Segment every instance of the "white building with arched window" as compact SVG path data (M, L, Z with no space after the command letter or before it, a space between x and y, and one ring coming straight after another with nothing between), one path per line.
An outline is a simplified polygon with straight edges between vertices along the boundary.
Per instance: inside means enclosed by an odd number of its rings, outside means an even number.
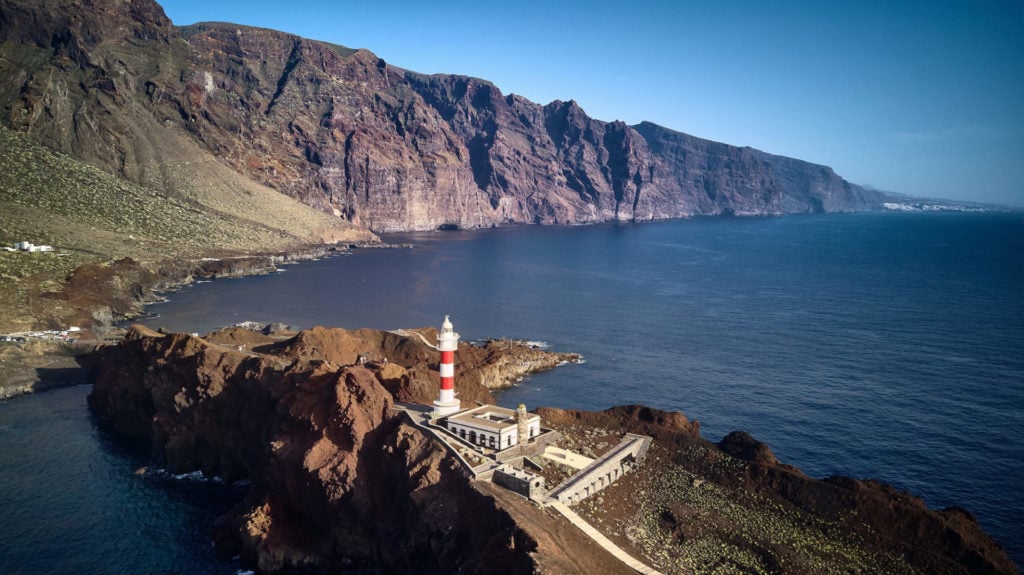
M526 412L525 407L521 405L518 410L514 410L492 405L485 405L455 413L447 418L446 427L449 431L470 444L486 447L501 451L537 437L540 433L540 416Z

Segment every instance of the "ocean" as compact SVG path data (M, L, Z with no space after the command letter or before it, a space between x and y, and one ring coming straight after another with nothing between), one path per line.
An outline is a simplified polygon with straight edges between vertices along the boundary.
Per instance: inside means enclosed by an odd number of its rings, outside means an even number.
M526 227L388 236L386 241L415 243L412 249L362 249L352 254L288 266L275 275L195 284L152 308L148 326L200 333L239 321L390 329L439 325L447 313L465 341L507 337L537 341L555 350L583 353L586 362L535 375L497 396L500 404L592 409L635 403L681 412L700 421L704 435L713 441L738 428L769 444L779 459L817 477L840 475L881 480L922 497L933 508L966 507L1020 565L1024 562L1024 218L1021 214L882 213L771 218L705 218L655 223L560 227ZM195 550L188 560L223 568L196 534L213 514L205 503L190 502L180 480L154 481L131 471L142 463L119 451L85 414L84 392L75 388L20 398L0 407L0 486L33 471L55 480L25 487L25 496L4 503L29 517L69 496L59 486L82 471L60 457L38 457L38 452L81 444L85 468L105 495L67 515L63 529L105 511L112 497L121 505L136 506L191 534L180 547ZM11 548L31 548L39 535L7 522L0 526L0 572L31 559ZM116 566L116 550L95 549L86 539L70 538L51 554L68 557L106 553ZM109 519L89 520L90 532L120 533L124 523L108 513ZM177 548L153 554L154 567L189 554ZM25 452L10 447L28 440L42 442ZM33 440L34 428L47 430L46 437Z
M0 573L7 575L74 574L133 574L142 573L231 575L238 572L238 559L218 559L211 542L214 519L230 510L244 494L244 486L231 486L193 476L174 477L156 470L140 473L149 461L144 455L122 445L97 426L85 403L92 386L75 386L10 400L0 405Z

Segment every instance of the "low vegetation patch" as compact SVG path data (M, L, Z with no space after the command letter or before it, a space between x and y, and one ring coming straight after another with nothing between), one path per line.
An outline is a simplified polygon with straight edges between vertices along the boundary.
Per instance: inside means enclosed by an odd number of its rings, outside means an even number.
M797 574L854 573L912 574L917 572L901 558L882 554L860 539L859 534L843 529L839 524L740 488L747 464L697 439L670 446L654 442L640 471L627 474L606 489L576 505L576 510L599 530L630 553L665 573L793 573ZM617 435L607 429L561 426L567 445L584 454L600 455Z
M289 219L287 229L275 227L274 205L266 202L236 210L252 217L246 217L209 206L205 196L172 195L140 186L48 149L0 125L0 246L11 246L21 241L54 246L53 253L0 252L0 333L40 327L58 327L75 304L60 297L46 297L62 290L72 272L84 264L102 265L126 257L149 269L158 269L164 262L196 260L205 257L229 257L264 251L287 251L310 243L314 231L322 229L328 217L309 209L308 236L299 236L304 221L295 214L292 200L282 197L282 217Z

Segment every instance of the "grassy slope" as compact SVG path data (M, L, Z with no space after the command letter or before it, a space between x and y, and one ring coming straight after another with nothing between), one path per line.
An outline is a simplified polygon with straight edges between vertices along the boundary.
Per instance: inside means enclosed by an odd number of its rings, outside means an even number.
M6 128L0 127L0 244L11 244L23 240L52 245L63 255L0 252L0 331L28 328L61 303L38 298L38 293L61 288L69 272L79 265L130 257L145 263L177 258L193 259L205 256L226 256L262 251L281 251L318 241L321 234L333 229L337 237L355 241L369 239L369 235L262 186L237 178L210 156L197 153L184 141L167 140L167 134L153 134L154 139L164 136L162 147L170 156L146 167L154 172L153 176L173 180L177 193L164 193L131 183L33 143Z

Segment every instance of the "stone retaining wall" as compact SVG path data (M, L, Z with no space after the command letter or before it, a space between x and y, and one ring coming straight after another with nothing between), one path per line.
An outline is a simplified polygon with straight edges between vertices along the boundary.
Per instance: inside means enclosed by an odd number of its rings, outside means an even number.
M632 434L626 434L622 441L609 452L572 476L560 486L549 493L547 497L569 505L574 504L602 490L642 462L651 442L651 437Z

